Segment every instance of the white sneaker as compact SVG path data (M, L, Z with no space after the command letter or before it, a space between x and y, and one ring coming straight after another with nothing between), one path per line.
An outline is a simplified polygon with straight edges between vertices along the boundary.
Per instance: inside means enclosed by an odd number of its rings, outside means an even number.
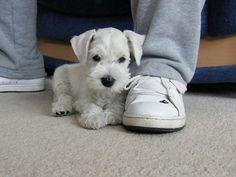
M153 132L171 132L176 131L184 127L186 119L184 105L182 95L186 90L186 86L180 82L164 78L157 77L143 76L137 76L131 79L131 84L126 88L130 90L127 96L124 115L123 116L123 123L126 128L130 130L138 131Z
M44 84L45 80L44 78L32 79L27 80L13 79L6 78L0 77L0 92L24 92L39 91L44 90Z

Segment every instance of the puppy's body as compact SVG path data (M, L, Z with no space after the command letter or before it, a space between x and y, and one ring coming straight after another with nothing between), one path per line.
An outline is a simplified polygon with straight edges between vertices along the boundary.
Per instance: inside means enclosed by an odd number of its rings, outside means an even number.
M82 65L78 64L73 64L71 65L65 65L59 68L55 71L54 78L53 88L54 94L53 113L60 115L61 114L69 114L75 112L79 113L78 118L79 123L84 127L95 129L102 127L108 124L117 124L121 123L121 119L123 111L124 105L124 92L119 94L112 92L108 90L104 91L99 91L91 90L88 86L86 78L86 74L87 68Z
M65 65L57 68L54 74L53 84L54 102L52 106L52 110L55 115L62 116L67 115L74 112L78 113L78 120L81 126L86 128L97 129L109 124L115 125L121 123L121 120L124 109L124 103L125 95L124 88L129 82L130 75L128 67L130 60L130 50L129 39L125 33L113 28L108 28L104 29L101 29L97 31L93 30L87 32L79 36L74 37L71 41L75 54L77 55L81 62L80 64ZM143 41L143 36L127 31L127 34L136 35ZM136 59L137 63L140 59Z

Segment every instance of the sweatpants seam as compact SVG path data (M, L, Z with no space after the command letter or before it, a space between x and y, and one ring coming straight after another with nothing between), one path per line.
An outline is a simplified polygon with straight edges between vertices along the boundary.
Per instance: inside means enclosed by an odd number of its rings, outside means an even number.
M16 52L16 45L15 47L16 42L15 37L16 39L15 34L15 27L14 23L15 25L14 21L14 17L15 13L14 4L13 0L11 0L11 1L12 15L11 13L12 17L11 21L12 25L11 23L12 28L13 42L14 49Z

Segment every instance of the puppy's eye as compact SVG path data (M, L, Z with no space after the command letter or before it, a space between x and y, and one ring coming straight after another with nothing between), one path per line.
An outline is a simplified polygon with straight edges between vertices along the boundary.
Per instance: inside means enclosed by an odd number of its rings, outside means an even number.
M118 62L121 63L125 62L126 59L123 57L122 57L118 59Z
M101 57L97 55L95 55L94 57L93 55L93 59L95 62L99 62L101 59Z

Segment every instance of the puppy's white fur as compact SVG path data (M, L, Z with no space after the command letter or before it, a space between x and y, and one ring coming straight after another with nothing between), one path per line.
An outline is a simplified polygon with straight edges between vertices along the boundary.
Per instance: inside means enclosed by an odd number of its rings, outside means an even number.
M81 126L91 129L97 129L105 126L109 124L113 125L121 123L122 116L124 109L124 104L125 98L124 87L128 84L130 76L128 66L130 62L131 58L130 54L132 54L138 65L140 62L142 51L142 45L144 40L144 36L138 34L127 30L123 32L113 28L106 28L97 30L91 30L84 33L71 39L71 44L74 51L80 61L80 64L63 65L55 70L53 81L54 102L52 105L52 111L55 115L62 116L67 115L74 112L78 113L78 120ZM108 76L115 79L115 83L110 87L103 86L101 79ZM96 55L100 57L100 61L96 61L93 59ZM126 59L122 62L118 60L123 57Z

